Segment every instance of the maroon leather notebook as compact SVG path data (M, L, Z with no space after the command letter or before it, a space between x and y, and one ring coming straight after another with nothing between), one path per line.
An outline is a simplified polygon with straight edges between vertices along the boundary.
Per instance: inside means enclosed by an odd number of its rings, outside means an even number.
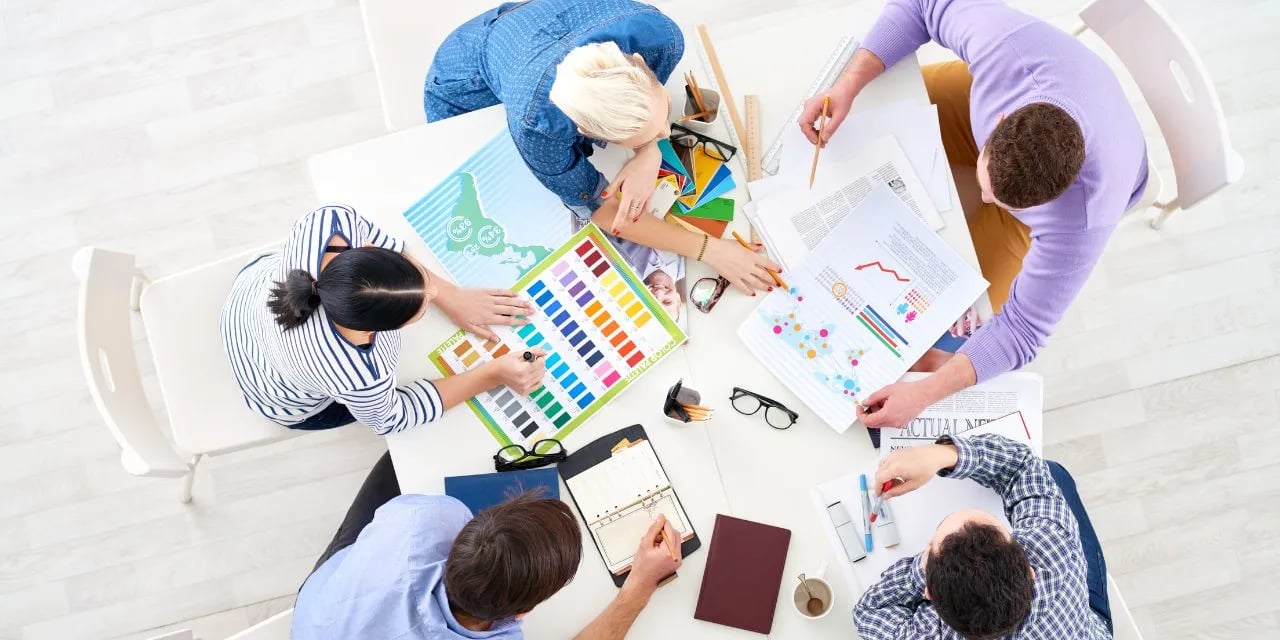
M717 514L694 617L698 619L765 634L770 632L773 620L791 534L788 529Z

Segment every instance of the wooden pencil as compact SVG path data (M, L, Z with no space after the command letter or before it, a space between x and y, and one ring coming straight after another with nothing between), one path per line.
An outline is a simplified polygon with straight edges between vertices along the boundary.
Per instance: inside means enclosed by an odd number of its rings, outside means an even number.
M818 139L815 149L810 176L809 187L812 188L816 174L816 169L818 165L819 155L823 145L823 140L822 136L827 121L829 108L829 95L824 100L822 112L819 120Z

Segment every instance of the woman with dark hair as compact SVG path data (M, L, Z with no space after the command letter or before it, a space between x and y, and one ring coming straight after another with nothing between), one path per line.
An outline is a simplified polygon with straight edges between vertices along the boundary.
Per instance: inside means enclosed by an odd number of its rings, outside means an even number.
M397 388L395 374L400 348L399 329L420 319L430 304L438 305L456 324L484 337L494 337L487 324L524 324L531 307L509 291L461 288L434 274L402 251L404 243L385 234L344 205L330 205L311 212L297 221L281 252L258 257L239 273L221 317L221 332L232 368L250 408L287 427L310 430L325 429L360 421L382 436L435 420L445 410L482 392L503 384L524 395L539 385L544 369L541 359L526 363L516 351L470 371L433 381L418 380Z

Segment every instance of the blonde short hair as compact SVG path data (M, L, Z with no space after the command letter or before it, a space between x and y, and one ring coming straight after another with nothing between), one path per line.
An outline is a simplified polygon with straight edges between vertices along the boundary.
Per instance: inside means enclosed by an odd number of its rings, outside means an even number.
M550 91L550 100L566 114L587 135L604 141L618 142L635 135L645 128L653 115L649 106L652 88L657 81L655 74L640 60L623 52L613 41L582 45L572 50L557 67L556 77Z

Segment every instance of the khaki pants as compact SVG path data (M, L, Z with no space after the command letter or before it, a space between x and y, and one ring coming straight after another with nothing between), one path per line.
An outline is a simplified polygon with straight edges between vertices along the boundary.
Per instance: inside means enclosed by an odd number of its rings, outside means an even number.
M967 220L982 274L991 283L988 292L993 309L998 313L1007 299L1012 281L1021 270L1023 260L1030 247L1029 228L1005 210L993 204L982 203L975 211L968 212ZM965 168L956 175L957 180L976 180L975 170L979 152L972 131L969 100L972 78L963 60L924 66L922 70L925 86L931 102L938 108L942 140L950 165Z

